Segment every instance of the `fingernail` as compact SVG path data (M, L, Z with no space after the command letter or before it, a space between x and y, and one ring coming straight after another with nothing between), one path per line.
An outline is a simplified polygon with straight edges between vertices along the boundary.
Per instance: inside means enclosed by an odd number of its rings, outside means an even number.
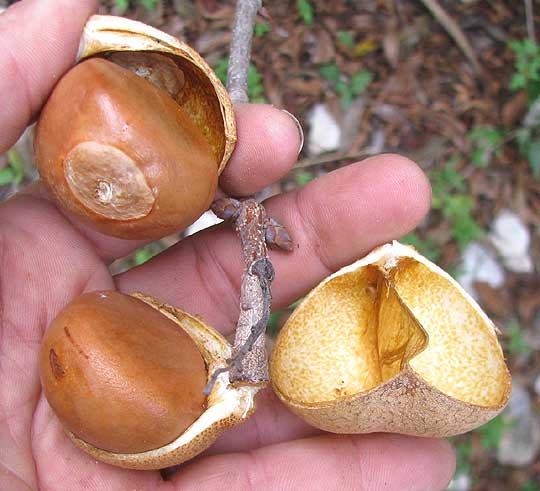
M298 151L298 155L300 154L303 148L304 144L304 132L302 127L299 121L293 114L288 111L284 109L281 109L281 111L288 115L294 122L297 128L299 135L300 139L300 143Z

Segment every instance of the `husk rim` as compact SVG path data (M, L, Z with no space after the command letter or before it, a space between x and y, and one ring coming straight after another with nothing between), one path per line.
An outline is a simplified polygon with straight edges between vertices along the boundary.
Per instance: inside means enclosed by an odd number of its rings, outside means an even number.
M485 406L460 400L445 393L430 384L412 368L409 362L423 351L422 349L407 361L400 372L383 383L368 390L345 396L338 396L331 400L312 403L298 401L285 395L276 384L274 358L280 345L278 336L270 361L270 371L273 390L279 398L289 409L312 425L327 431L342 433L362 433L374 431L388 431L406 434L419 435L418 432L404 431L398 427L388 429L380 425L367 431L356 421L345 430L332 426L330 413L347 406L353 409L355 405L363 406L368 399L380 399L380 404L383 411L387 403L379 396L400 385L416 385L430 392L436 400L445 400L446 411L450 409L455 413L467 412L475 415L474 420L464 425L457 431L448 432L441 428L435 428L430 432L421 432L422 436L443 437L462 433L474 428L490 420L502 411L508 402L511 390L511 376L505 364L506 386L498 405ZM294 319L295 312L312 299L325 284L338 277L353 272L368 265L377 264L382 267L392 267L399 258L409 257L419 262L451 283L470 304L479 315L496 338L498 331L494 324L476 302L453 277L416 251L413 247L394 241L378 247L362 258L330 275L315 287L303 300L291 315L282 330L284 333L287 323ZM429 344L429 334L424 331L428 338L424 350ZM500 343L496 344L504 359Z
M109 452L95 447L68 431L65 432L75 445L102 462L126 468L143 470L158 469L182 463L196 456L207 448L228 428L238 424L249 418L256 408L255 396L262 386L245 384L236 387L229 384L229 373L225 372L219 376L208 398L208 407L203 413L184 433L168 444L156 449L134 454ZM232 348L228 342L221 334L198 318L170 305L139 292L129 294L143 301L163 314L187 332L197 345L207 365L208 377L218 368L226 366L226 360L231 356Z
M225 88L213 70L203 58L191 47L173 36L141 22L121 17L106 15L93 15L88 19L83 31L76 60L77 62L103 52L120 51L145 51L160 52L186 59L203 71L210 81L214 89L219 102L224 128L224 147L222 159L218 166L218 175L224 170L235 148L237 137L236 123L232 103ZM123 40L127 41L126 34L129 35L129 42L120 43L116 38L118 34L123 35Z

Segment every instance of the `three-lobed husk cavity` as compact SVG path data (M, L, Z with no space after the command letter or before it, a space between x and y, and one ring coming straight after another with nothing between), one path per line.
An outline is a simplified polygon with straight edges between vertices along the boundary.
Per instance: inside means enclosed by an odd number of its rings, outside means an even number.
M206 409L196 421L181 435L165 446L156 449L138 453L113 453L92 446L72 433L66 432L71 440L80 448L100 461L122 467L136 469L159 469L180 464L196 456L210 446L222 432L248 418L255 411L255 396L261 387L253 385L244 385L236 387L229 384L228 371L219 376L206 402ZM201 320L169 305L163 303L141 293L134 293L133 296L143 301L173 321L189 334L199 349L206 364L209 378L216 369L226 366L226 360L231 357L232 348L224 337Z
M474 301L450 276L409 247L394 242L377 249L363 259L327 278L307 296L291 316L278 337L271 361L271 375L275 390L287 405L311 424L328 431L352 433L383 431L429 436L447 436L467 431L493 418L507 403L510 390L510 378L493 324Z

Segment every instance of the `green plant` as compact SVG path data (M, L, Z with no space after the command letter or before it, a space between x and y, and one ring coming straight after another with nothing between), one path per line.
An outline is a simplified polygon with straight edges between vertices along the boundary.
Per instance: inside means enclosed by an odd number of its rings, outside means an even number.
M468 435L461 437L461 441L457 442L455 440L453 441L456 455L456 466L455 477L463 474L470 474L471 472L470 458L472 453L472 445L470 439Z
M522 491L540 491L540 482L532 479L528 479L525 483L521 484L520 489Z
M483 448L487 451L497 450L498 448L505 429L510 425L499 415L487 423L476 430L480 435L480 440Z
M507 348L509 352L515 355L527 355L532 351L526 340L524 336L523 331L519 323L514 319L509 322L507 326L506 333L508 337Z
M313 25L314 17L314 10L312 4L307 0L297 0L297 10L300 17L305 24L309 26Z
M472 146L471 160L473 164L479 167L486 167L490 162L493 156L500 148L504 141L504 132L491 126L478 126L469 131L467 137Z
M160 248L155 245L151 243L137 250L133 255L133 263L137 266L143 264L155 256L160 252Z
M248 86L248 97L251 102L262 103L266 102L266 98L264 96L264 87L262 83L262 77L258 70L254 64L250 64L248 72L248 78L247 82ZM227 79L228 61L225 57L218 61L214 67L214 72L225 86Z
M365 91L371 83L373 79L373 73L368 70L363 69L359 71L351 77L346 76L341 74L339 67L335 64L329 64L320 66L319 71L323 79L330 83L333 89L341 98L341 103L343 110L347 110L355 99Z
M267 33L271 30L270 24L267 22L260 22L255 24L254 28L254 32L255 36L260 37L264 36Z
M430 176L433 196L432 200L433 208L440 211L445 218L449 221L453 238L461 250L472 241L480 238L483 234L483 230L473 216L474 203L471 198L467 193L467 185L464 178L457 170L457 158L449 160L440 170L433 171Z
M355 44L354 36L348 31L338 31L336 35L337 38L339 42L340 42L344 45L350 48L353 48Z
M308 171L300 171L296 173L294 178L297 185L301 187L307 184L312 181L315 177L313 173Z
M528 161L533 177L538 178L540 175L540 135L536 127L521 127L516 132L516 138L520 152Z
M155 10L159 4L160 0L114 0L114 4L119 14L124 14L132 4L139 4L145 8L149 11Z
M298 305L303 299L303 297L301 297L295 301L286 308L275 312L271 313L267 326L267 333L269 337L275 338L279 332L280 326L280 322L281 318L287 311L292 312Z
M515 58L514 67L515 71L510 82L510 89L515 91L525 89L529 98L530 103L540 96L540 46L528 38L523 40L515 40L509 42L509 46L515 54Z
M441 245L436 241L428 237L422 239L416 232L411 232L405 236L400 239L401 242L412 246L417 250L424 256L434 262L438 260L442 252L441 249Z
M8 161L8 165L0 170L0 185L14 184L16 185L21 183L24 179L24 171L22 167L22 163L20 157L17 152L13 148L7 152Z

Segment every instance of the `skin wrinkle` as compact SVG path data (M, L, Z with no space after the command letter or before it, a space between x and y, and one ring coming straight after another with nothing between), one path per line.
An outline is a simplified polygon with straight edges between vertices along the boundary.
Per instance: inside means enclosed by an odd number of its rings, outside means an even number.
M251 464L245 466L245 476L248 487L248 491L258 491L262 489L271 489L270 486L271 480L264 464L264 459L261 459L259 455L252 450L244 453L244 454L251 463Z
M307 240L304 239L302 242L309 245L315 256L318 260L323 269L321 277L325 277L331 274L335 271L335 265L332 265L326 254L321 253L324 249L324 242L317 229L312 220L312 214L307 209L309 208L303 204L304 202L305 190L300 190L294 194L294 207L299 218L298 223L302 225L302 231Z
M12 51L10 44L6 43L4 46L4 52L8 58L8 67L2 67L2 70L9 75L11 80L17 80L18 82L17 86L22 88L22 95L25 102L23 104L24 111L17 110L19 119L23 119L25 121L29 121L33 112L31 94L26 77L23 76L23 72L20 67L19 60ZM0 151L9 148L9 139L8 141L8 145L2 145L2 141L0 138ZM10 74L10 64L13 70L13 74Z

